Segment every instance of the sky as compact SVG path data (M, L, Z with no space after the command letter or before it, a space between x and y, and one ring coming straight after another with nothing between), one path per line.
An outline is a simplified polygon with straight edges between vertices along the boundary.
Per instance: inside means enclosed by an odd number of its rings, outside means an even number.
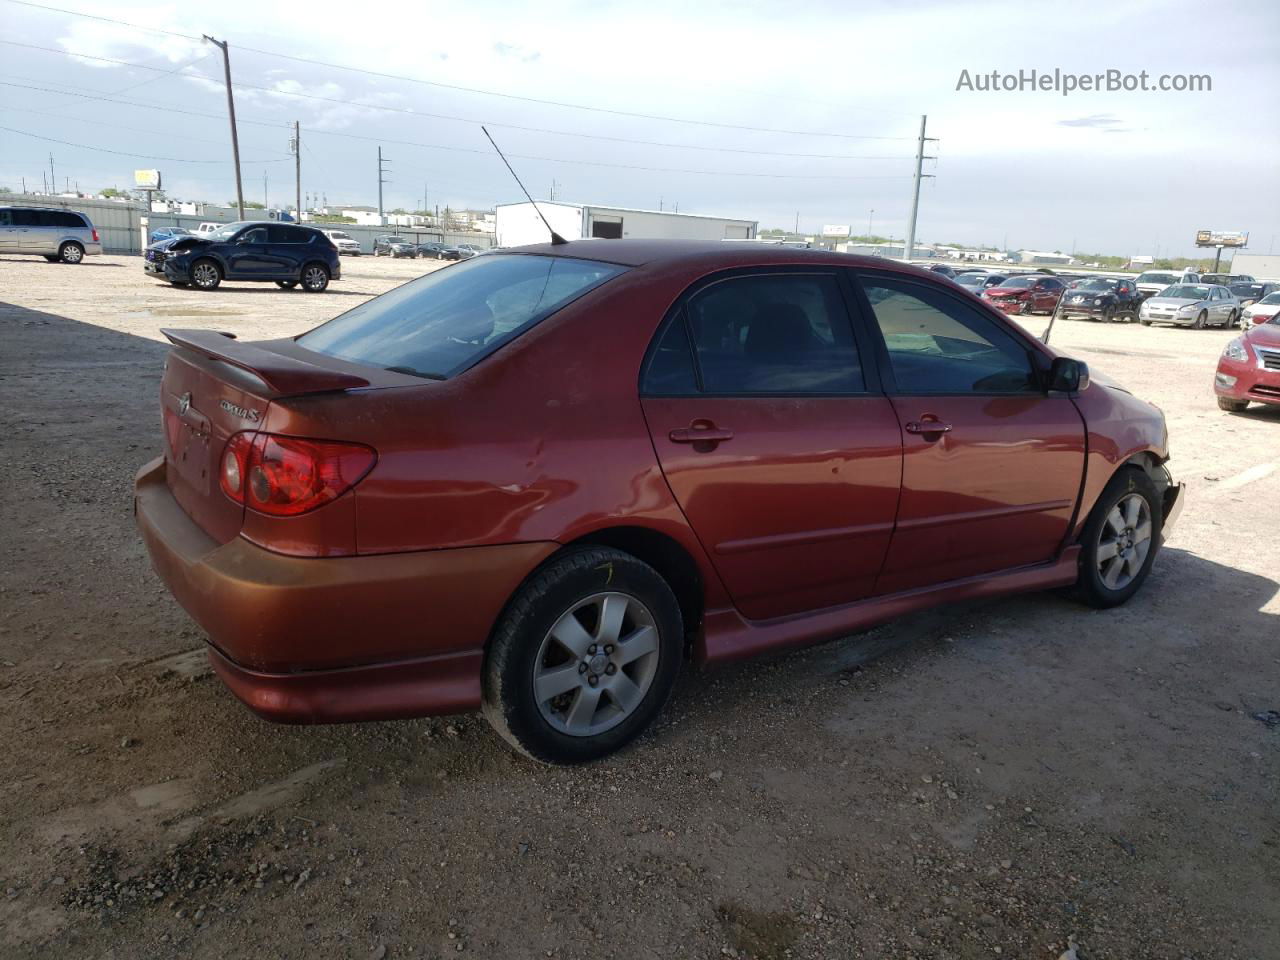
M40 5L0 2L0 186L39 185L52 153L57 180L87 190L131 185L135 168L159 168L170 197L225 202L235 194L220 52L200 36L229 41L247 201L267 198L273 207L293 202L294 184L289 125L302 125L302 190L337 204L377 204L377 147L388 157L385 208L488 207L522 198L479 127L485 122L535 197L570 201L739 217L813 233L829 223L900 238L906 233L921 116L929 117L917 236L922 241L1129 255L1192 256L1197 229L1248 231L1250 252L1280 252L1280 4L1249 0L1211 5L1183 2L860 2L617 2L577 0L280 4L227 0L215 4L48 1ZM1106 72L1209 75L1210 91L978 90L979 75L1056 71L1085 75Z

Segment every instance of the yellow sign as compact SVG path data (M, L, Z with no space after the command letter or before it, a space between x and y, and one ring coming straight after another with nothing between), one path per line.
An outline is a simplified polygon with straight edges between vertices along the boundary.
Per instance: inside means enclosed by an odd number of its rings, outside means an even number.
M155 190L160 188L161 184L161 174L159 170L135 170L135 187L141 189L148 189Z

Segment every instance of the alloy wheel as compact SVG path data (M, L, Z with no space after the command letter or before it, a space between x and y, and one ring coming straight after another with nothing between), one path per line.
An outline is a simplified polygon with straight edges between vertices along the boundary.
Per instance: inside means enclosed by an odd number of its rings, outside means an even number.
M319 266L313 265L305 270L303 276L303 284L310 290L318 290L322 289L326 286L328 279L325 270Z
M1103 584L1111 591L1123 590L1141 571L1151 548L1153 531L1149 504L1143 496L1137 493L1129 493L1120 500L1107 515L1099 534L1099 541L1096 553L1099 576Z
M65 262L72 264L80 263L84 255L82 250L77 244L69 244L64 248L62 256Z
M659 665L660 649L658 630L652 612L635 597L619 592L605 592L585 598L561 615L543 640L534 663L534 699L543 718L557 731L571 736L590 737L616 727L639 707L651 687Z
M197 286L203 288L209 288L217 285L218 275L217 269L212 263L204 262L196 265L192 270L192 282Z

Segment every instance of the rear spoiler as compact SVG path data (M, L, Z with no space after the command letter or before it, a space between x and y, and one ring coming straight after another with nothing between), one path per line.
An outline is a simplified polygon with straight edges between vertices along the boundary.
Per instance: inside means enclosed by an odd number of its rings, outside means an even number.
M361 388L370 386L369 381L356 375L328 369L251 344L238 342L229 335L210 330L184 330L162 329L161 333L174 345L245 370L262 380L273 392L283 396Z

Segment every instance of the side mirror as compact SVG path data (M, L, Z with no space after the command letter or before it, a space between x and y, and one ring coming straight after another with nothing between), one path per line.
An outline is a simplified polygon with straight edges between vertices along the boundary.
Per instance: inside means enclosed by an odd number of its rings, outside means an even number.
M1047 388L1051 391L1074 393L1082 391L1089 386L1090 380L1087 364L1081 361L1066 357L1055 357L1047 375Z

